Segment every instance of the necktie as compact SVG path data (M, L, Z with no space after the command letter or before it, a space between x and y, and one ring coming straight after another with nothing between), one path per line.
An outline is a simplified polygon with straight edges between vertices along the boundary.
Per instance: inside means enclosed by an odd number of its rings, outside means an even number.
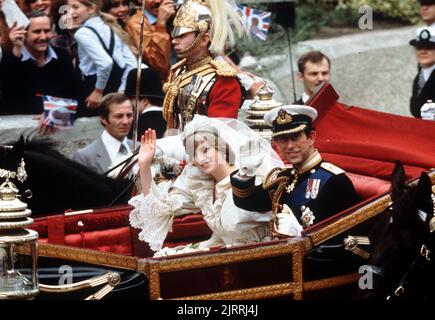
M123 144L121 144L118 152L118 156L124 156L128 155L128 151L125 145Z
M418 82L418 90L417 95L419 95L420 94L422 90L425 85L426 82L424 78L422 70L420 70Z

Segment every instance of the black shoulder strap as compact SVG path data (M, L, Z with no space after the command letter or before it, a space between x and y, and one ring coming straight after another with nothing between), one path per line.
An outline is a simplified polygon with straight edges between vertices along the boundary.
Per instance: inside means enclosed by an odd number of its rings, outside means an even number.
M86 26L86 28L87 28L93 32L98 38L106 52L112 57L113 55L115 41L114 40L114 33L111 27L110 29L110 44L108 49L106 46L103 40L100 35L94 28L90 26Z

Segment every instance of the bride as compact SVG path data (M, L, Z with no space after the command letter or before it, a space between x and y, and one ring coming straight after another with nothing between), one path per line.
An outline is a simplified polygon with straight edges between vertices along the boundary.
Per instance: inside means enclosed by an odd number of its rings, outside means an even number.
M129 202L134 208L130 215L130 222L133 227L141 229L139 236L140 240L146 241L154 251L158 251L155 256L199 250L207 250L210 246L224 245L228 246L270 240L269 231L269 223L271 219L271 212L253 212L240 209L234 205L230 180L230 174L237 169L240 162L240 152L246 152L246 146L255 141L257 148L250 161L259 181L273 168L284 165L272 149L269 143L241 122L234 119L212 118L196 115L192 121L186 126L181 136L189 162L175 182L167 182L156 185L152 178L151 165L156 152L156 134L154 130L148 129L142 137L138 160L142 189L142 193L132 198ZM171 249L162 247L167 234L171 230L174 217L200 211L213 234L210 239L195 245L189 245Z

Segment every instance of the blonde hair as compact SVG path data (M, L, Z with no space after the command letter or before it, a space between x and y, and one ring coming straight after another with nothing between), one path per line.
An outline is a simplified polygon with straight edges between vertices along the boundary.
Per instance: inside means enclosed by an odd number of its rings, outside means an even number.
M102 0L76 0L89 8L93 6L96 8L96 15L100 16L104 23L106 23L120 38L120 39L132 49L133 47L129 36L127 32L123 30L121 26L117 23L117 18L110 14L101 11L102 4ZM132 50L135 55L138 50Z

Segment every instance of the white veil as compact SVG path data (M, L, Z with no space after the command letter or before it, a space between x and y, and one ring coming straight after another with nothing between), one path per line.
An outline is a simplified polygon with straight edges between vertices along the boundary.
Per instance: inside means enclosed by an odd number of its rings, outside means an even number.
M171 229L174 217L189 213L201 211L206 221L209 226L219 226L225 221L221 228L229 228L226 234L227 239L230 234L244 239L250 238L259 240L261 232L257 228L263 230L263 226L259 226L259 222L266 222L270 217L262 213L248 213L240 209L235 212L236 208L232 200L232 192L225 192L231 188L229 177L216 184L213 177L201 170L198 166L186 165L181 174L173 183L169 181L159 184L151 183L150 193L145 196L141 194L132 198L129 202L134 208L130 214L130 223L133 227L141 229L139 236L141 240L148 242L153 250L160 250L168 233ZM225 149L229 146L235 159L225 159L238 168L242 148L243 158L247 155L245 146L254 140L256 148L252 154L255 169L256 181L260 182L269 171L276 167L283 167L283 163L273 149L268 141L239 120L223 118L211 118L196 114L192 121L185 126L183 133L164 141L173 145L166 147L176 149L185 148L186 154L195 154L194 147L195 139L188 138L199 133L211 133L215 136L219 135L217 141L225 143ZM207 134L199 137L213 137ZM182 140L186 144L183 148ZM228 193L230 198L226 201ZM219 145L217 150L221 150Z
M221 140L229 145L234 155L235 159L228 159L237 167L239 167L241 151L241 147L246 146L249 142L256 141L256 148L252 150L252 157L263 157L261 165L266 171L276 167L283 167L284 165L281 159L273 149L269 141L263 138L255 131L239 120L230 118L212 118L205 116L196 114L192 120L185 127L181 137L188 155L189 154L193 154L189 150L194 150L194 139L188 139L188 137L198 132L209 132L218 134Z

